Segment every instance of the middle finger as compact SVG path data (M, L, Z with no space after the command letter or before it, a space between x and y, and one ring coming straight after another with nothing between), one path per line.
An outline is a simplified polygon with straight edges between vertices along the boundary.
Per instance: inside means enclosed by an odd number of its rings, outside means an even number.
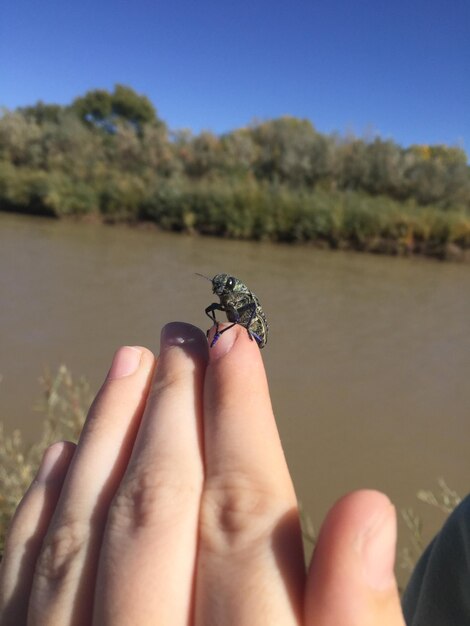
M170 624L174 626L186 626L191 620L199 508L203 479L201 423L202 419L202 392L208 349L206 337L202 331L188 324L172 323L163 328L161 350L149 399L127 471L111 507L100 562L94 617L96 624L118 626L122 624Z

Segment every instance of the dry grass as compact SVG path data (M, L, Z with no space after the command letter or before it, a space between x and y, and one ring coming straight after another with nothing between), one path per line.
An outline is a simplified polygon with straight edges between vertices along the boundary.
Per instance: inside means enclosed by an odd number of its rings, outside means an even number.
M426 543L423 537L423 522L420 516L415 512L413 508L406 508L401 511L402 517L409 532L409 545L402 550L400 556L400 566L411 573L416 563L426 546ZM443 478L438 478L438 491L424 490L420 490L417 494L418 500L436 508L446 517L454 510L461 501L461 497L453 490L448 486Z
M5 432L4 426L0 421L0 554L3 553L4 540L9 522L21 498L33 479L41 460L44 450L52 443L59 440L77 441L91 400L91 395L88 383L83 378L75 382L68 368L62 365L54 376L48 372L42 377L43 395L36 408L44 417L41 434L38 440L31 445L27 445L19 428L10 433Z

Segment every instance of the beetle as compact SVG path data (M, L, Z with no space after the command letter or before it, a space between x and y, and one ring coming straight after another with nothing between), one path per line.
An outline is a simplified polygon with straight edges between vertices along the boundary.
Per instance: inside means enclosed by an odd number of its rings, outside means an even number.
M265 314L256 295L240 280L226 273L216 274L212 279L199 274L212 282L212 291L219 297L220 303L212 303L204 311L216 326L216 332L209 347L213 347L221 335L237 324L245 327L251 340L255 339L260 349L266 345L269 328ZM231 325L219 331L220 322L217 321L215 313L218 310L223 311Z

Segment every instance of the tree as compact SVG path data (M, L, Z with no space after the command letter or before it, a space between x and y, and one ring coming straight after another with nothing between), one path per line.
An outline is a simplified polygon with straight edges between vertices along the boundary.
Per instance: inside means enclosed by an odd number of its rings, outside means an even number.
M140 129L145 124L157 123L156 111L149 99L145 96L139 95L129 87L117 84L115 87L112 97L112 111L114 115L130 122Z
M312 176L312 157L316 151L317 133L309 120L298 119L294 117L285 116L255 126L252 130L252 138L259 148L255 170L257 177L286 182L296 185L312 184L314 176Z
M54 104L47 104L39 100L36 104L31 106L18 108L17 111L23 115L26 118L39 124L43 124L47 122L56 124L59 123L65 109L63 106Z
M85 95L74 100L72 108L82 121L111 133L116 131L117 122L127 122L140 136L144 125L149 124L164 126L163 122L157 117L156 111L149 99L145 96L137 94L134 90L129 87L117 84L112 93L100 89L89 91Z
M96 90L88 91L84 96L76 98L72 104L72 108L82 121L98 126L106 126L106 120L110 119L112 115L112 96L107 90Z

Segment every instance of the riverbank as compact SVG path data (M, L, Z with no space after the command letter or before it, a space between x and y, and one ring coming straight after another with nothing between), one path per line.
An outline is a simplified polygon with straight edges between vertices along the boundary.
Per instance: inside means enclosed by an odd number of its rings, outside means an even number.
M470 253L470 169L466 152L457 146L433 145L400 146L392 140L319 133L309 120L286 116L253 124L219 135L206 131L196 134L187 130L171 131L148 99L126 86L116 85L114 91L92 90L65 106L41 103L11 111L0 111L0 210L62 218L69 217L115 223L152 223L162 230L179 231L235 239L309 244L334 249L347 249L393 255L423 255L441 259L465 260Z
M463 210L445 210L432 206L420 206L411 201L399 202L384 196L372 196L360 192L295 190L283 185L270 185L252 180L230 183L226 181L203 182L175 181L158 181L146 186L140 179L125 177L108 185L93 186L45 172L15 171L10 167L8 177L0 169L0 210L65 219L70 218L100 223L124 223L132 225L154 226L161 230L213 236L232 239L311 244L317 247L402 256L422 255L444 260L470 261L470 216Z

